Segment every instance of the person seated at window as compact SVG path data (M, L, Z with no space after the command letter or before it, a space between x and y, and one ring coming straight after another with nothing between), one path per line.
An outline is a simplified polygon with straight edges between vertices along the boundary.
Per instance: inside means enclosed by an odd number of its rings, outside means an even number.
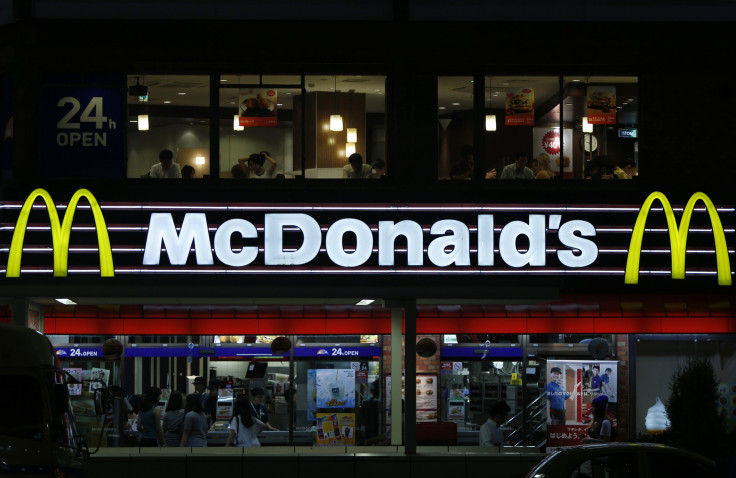
M149 172L149 177L154 178L181 178L182 176L180 168L178 164L173 162L174 153L166 148L159 153L159 163L153 165Z
M514 163L508 165L502 170L501 179L536 179L531 169L527 167L528 159L528 154L521 152L519 152L514 155Z
M195 169L191 166L189 165L185 165L181 170L181 174L183 179L189 179L193 178L195 173Z
M545 153L541 153L536 159L538 165L538 169L536 173L536 179L554 179L554 174L550 167L550 157Z
M231 169L233 176L237 178L260 179L269 179L274 178L274 174L276 170L277 162L266 150L261 152L252 154L248 157L244 157L238 158L238 164ZM267 160L270 164L266 170L264 166ZM242 171L237 171L238 168Z
M363 179L372 177L372 169L371 165L365 164L363 163L363 159L361 155L357 153L354 153L349 156L348 161L350 163L343 167L343 178L352 179Z
M638 174L636 168L636 164L634 160L629 158L625 158L622 162L620 166L616 166L613 172L617 179L631 179Z
M474 172L474 156L472 147L468 145L464 145L461 149L461 158L455 163L452 166L449 173L450 179L472 179ZM492 179L496 177L496 172L495 168L484 174L485 179Z
M376 159L371 165L372 169L372 174L374 178L381 178L385 177L386 173L386 165L384 160L380 159Z

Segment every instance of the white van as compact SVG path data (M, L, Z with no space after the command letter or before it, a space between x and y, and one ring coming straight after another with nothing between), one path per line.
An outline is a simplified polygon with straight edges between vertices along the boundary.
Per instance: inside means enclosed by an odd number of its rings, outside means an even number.
M0 382L2 390L0 394L0 475L31 477L66 477L83 476L85 463L89 455L86 447L77 433L66 381L53 347L46 336L29 328L0 323Z

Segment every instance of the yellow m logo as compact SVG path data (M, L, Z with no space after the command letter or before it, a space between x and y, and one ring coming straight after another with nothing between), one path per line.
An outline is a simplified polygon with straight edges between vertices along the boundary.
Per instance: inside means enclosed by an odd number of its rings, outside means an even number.
M54 276L59 277L66 277L68 269L68 254L70 233L74 215L79 199L83 197L87 199L93 212L98 240L101 276L106 277L114 277L114 269L109 238L103 215L96 199L88 189L80 189L72 196L61 224L56 208L49 193L45 190L40 188L33 191L25 201L17 221L12 240L9 254L6 277L19 277L24 238L30 212L35 201L39 197L43 198L49 216L53 242Z
M641 246L647 215L654 201L659 200L663 207L666 217L671 246L672 278L677 279L685 279L685 267L686 245L692 213L698 200L703 202L709 215L715 242L718 281L719 285L732 285L730 264L724 230L715 206L707 195L701 192L694 193L689 200L684 210L679 227L675 218L673 210L665 195L660 192L652 192L641 207L632 234L625 274L625 284L637 284L638 280Z

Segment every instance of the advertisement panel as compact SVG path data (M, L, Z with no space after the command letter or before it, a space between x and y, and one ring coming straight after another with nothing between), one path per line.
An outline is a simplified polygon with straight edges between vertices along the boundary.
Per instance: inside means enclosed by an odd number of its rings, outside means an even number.
M278 120L277 116L278 108L278 95L276 89L263 88L259 89L240 90L239 115L239 125L245 127L274 127L278 125Z
M536 158L545 153L549 158L550 168L556 176L559 174L561 163L564 165L564 178L572 178L573 168L571 157L573 159L573 133L571 129L564 129L562 138L560 139L559 128L549 128L535 127L533 130L533 141L532 158Z
M593 124L616 124L616 86L588 86L587 111L588 123Z
M546 388L547 402L547 451L552 451L559 447L581 444L582 437L586 436L593 419L592 401L597 397L603 395L608 397L607 416L613 428L617 428L617 383L618 361L584 360L549 360L547 364L547 384Z
M316 413L316 420L317 433L316 442L317 446L342 446L355 445L355 413Z
M55 86L44 88L41 98L40 139L40 172L44 177L113 178L125 178L124 138L125 120L123 112L125 95L123 87L100 87Z
M505 126L534 126L534 110L535 106L534 89L530 88L506 88L506 105Z
M321 409L338 408L355 408L355 370L351 369L321 369L316 371L316 394L317 408Z

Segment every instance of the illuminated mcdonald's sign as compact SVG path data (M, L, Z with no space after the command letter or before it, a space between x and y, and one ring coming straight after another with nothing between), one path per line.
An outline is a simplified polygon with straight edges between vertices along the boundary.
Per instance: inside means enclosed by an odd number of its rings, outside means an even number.
M93 213L97 235L101 277L114 277L114 270L110 242L107 229L101 209L94 195L88 189L79 189L72 197L67 207L62 223L60 223L58 213L50 195L46 190L40 188L33 191L28 197L23 205L19 216L17 220L10 248L6 273L6 277L19 277L25 234L29 216L35 200L40 197L44 200L49 217L53 243L54 271L54 277L66 277L68 268L68 258L70 234L75 211L80 198L86 198Z
M641 247L647 215L654 201L659 200L663 207L666 218L670 241L671 267L672 279L685 279L685 271L686 243L690 227L690 222L695 205L699 200L704 203L710 219L715 243L718 285L732 285L730 264L724 230L715 206L706 194L699 192L693 194L685 207L679 227L675 218L673 210L666 196L660 192L652 192L643 204L638 215L632 234L625 272L625 284L637 284L638 282Z

